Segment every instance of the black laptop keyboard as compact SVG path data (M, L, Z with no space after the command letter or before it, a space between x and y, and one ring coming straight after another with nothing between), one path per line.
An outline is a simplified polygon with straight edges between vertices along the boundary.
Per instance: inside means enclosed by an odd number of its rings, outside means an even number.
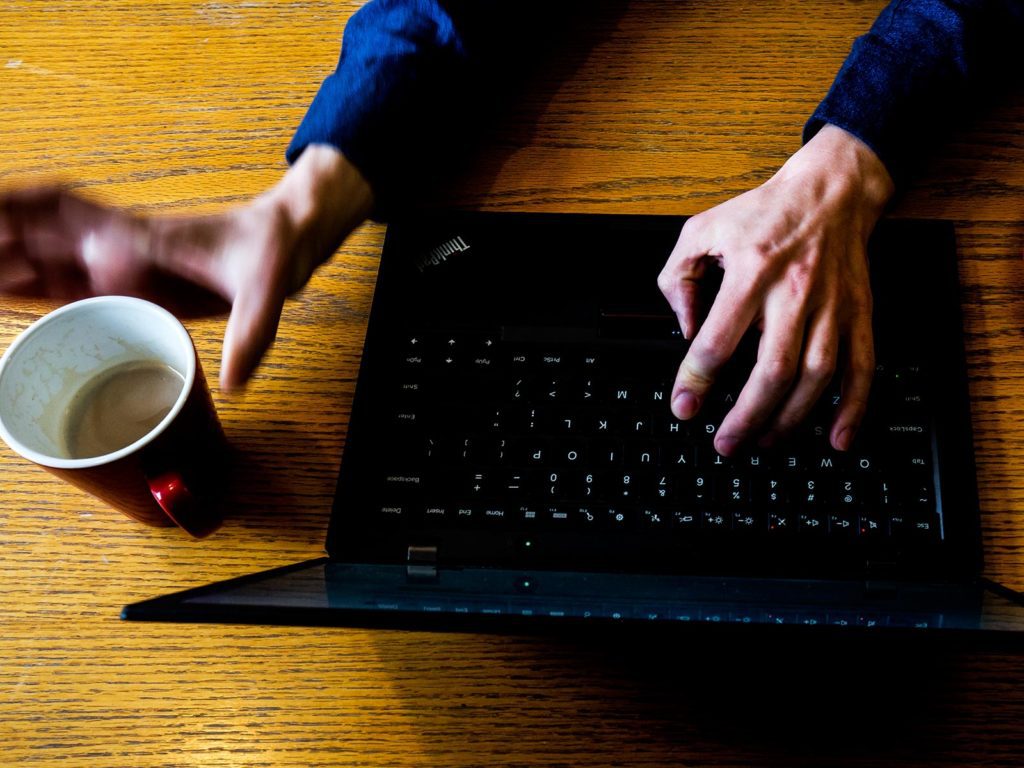
M874 381L869 415L849 452L832 450L827 437L840 395L838 384L830 388L799 432L769 451L752 446L727 459L713 449L714 434L745 381L749 363L727 371L694 419L681 423L669 410L672 382L684 349L682 341L646 340L594 341L545 341L497 331L408 333L393 347L387 390L376 393L388 426L375 430L375 478L363 478L372 490L372 526L405 526L412 530L459 528L521 533L562 530L578 534L649 531L652 535L762 537L765 541L816 538L934 542L943 536L935 495L930 411L922 383L925 373L916 366L880 362Z

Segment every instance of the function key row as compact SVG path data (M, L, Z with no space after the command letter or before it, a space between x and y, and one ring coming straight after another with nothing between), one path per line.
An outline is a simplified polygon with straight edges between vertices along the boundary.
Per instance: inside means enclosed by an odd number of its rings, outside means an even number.
M375 506L373 518L377 524L402 526L414 530L422 525L431 528L452 526L498 530L514 530L525 535L536 532L604 530L625 532L644 531L676 532L682 534L743 534L779 539L792 536L933 541L940 537L938 515L926 510L898 510L891 512L844 510L767 511L763 510L667 509L634 505L548 504L530 505L490 504L468 501L461 503L386 502Z

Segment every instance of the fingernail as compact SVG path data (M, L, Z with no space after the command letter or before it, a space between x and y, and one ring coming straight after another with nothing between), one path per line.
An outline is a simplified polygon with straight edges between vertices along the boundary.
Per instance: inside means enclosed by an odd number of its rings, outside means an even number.
M715 442L716 450L722 455L727 457L732 455L739 442L739 440L731 436L723 436L719 435Z
M856 431L853 427L845 427L838 433L836 440L836 446L837 450L844 451L848 450Z
M699 400L693 393L684 390L679 393L673 401L672 407L673 411L677 418L684 420L691 418L697 411L699 407Z

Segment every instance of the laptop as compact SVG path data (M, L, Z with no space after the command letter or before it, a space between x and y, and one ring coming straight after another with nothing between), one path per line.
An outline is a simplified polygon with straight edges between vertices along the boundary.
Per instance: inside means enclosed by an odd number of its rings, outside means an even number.
M679 422L668 409L672 382L687 345L655 282L685 218L664 216L454 212L415 216L391 223L386 236L323 558L127 605L123 619L419 628L505 632L614 626L754 628L763 632L917 634L1021 639L1024 625L1021 595L982 578L982 545L963 342L954 232L951 222L883 220L870 242L877 366L867 418L849 452L836 452L827 444L831 417L842 398L838 375L797 433L769 451L752 446L727 459L713 450L714 433L737 396L756 355L756 334L749 333L695 419Z

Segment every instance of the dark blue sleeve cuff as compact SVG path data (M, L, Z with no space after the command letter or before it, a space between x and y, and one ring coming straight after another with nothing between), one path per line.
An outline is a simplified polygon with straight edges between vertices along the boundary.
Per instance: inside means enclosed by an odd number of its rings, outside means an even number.
M432 146L441 139L437 133L448 120L450 104L444 95L458 89L459 82L464 77L466 53L461 29L457 28L448 7L452 3L439 0L372 0L353 15L345 29L337 70L326 78L286 151L288 162L294 162L309 144L326 144L336 147L360 170L372 188L377 202L376 219L404 203L413 193L429 167Z
M827 94L804 127L803 140L807 141L829 122L857 136L879 156L900 189L929 148L972 110L973 106L1011 79L1020 80L1019 58L1012 52L1024 25L1024 4L1017 0L897 0L884 9L867 34L857 39Z
M909 79L905 63L864 37L857 41L826 96L804 126L802 142L807 143L825 124L832 124L854 135L875 152L886 167L898 187L907 176L914 159L906 152L905 145L914 130L914 115L907 113L905 98L916 87Z

